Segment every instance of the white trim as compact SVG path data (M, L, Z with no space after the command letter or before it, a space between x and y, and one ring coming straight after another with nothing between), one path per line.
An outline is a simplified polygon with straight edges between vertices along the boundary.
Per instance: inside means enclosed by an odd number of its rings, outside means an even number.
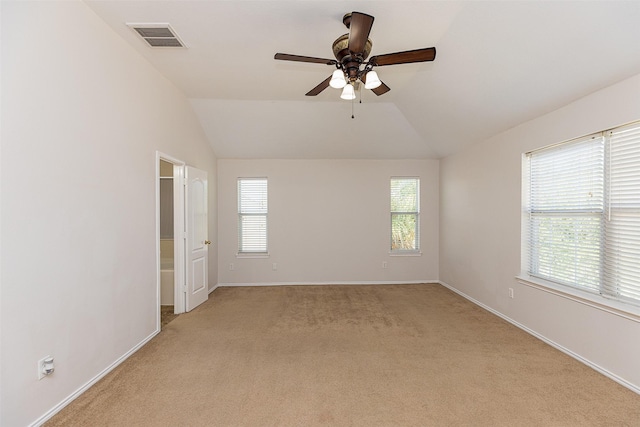
M486 305L442 281L438 281L438 283L491 313L503 319L524 331L548 344L602 374L621 385L640 395L640 387L633 384L613 373L563 346L516 321L496 310Z
M174 313L178 314L186 312L186 254L184 234L185 230L185 173L186 163L173 158L174 170L174 251Z
M210 294L217 289L220 285L218 284L216 284L213 288L209 289L208 294Z
M185 162L157 150L155 159L156 165L156 237L157 280L157 330L161 329L160 295L161 291L161 282L160 231L160 159L173 164L174 168L173 182L174 192L173 196L174 198L174 313L179 314L185 312L186 305L184 287L185 289L185 254L183 234L184 220L184 174Z
M260 259L269 258L271 254L267 253L257 252L243 252L241 253L236 253L236 258L243 259Z
M608 299L604 296L593 294L569 287L566 287L549 282L542 279L536 278L526 275L516 276L516 280L521 284L573 301L583 304L632 321L640 323L640 308L625 304L618 301Z
M160 331L159 327L151 334L120 357L98 374L44 414L32 423L31 422L30 427L40 426L47 421L82 394L95 384L101 379L112 371L157 335Z
M394 257L418 257L422 256L422 252L420 251L406 251L398 250L396 251L389 251L389 256Z
M216 287L246 287L285 286L308 286L331 285L343 285L347 286L356 285L391 285L414 284L423 284L427 285L434 284L439 284L439 280L413 280L411 281L347 281L325 282L264 282L242 283L219 283Z

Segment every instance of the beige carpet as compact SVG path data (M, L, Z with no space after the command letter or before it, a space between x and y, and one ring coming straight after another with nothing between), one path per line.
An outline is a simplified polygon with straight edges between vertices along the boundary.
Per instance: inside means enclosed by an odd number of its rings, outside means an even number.
M217 289L205 304L171 322L157 337L57 415L46 425L51 426L354 426L640 426L640 396L632 392L439 285L394 285L390 286L314 286Z
M163 329L172 321L176 319L179 315L174 313L174 305L161 305L160 309L161 313L161 329Z

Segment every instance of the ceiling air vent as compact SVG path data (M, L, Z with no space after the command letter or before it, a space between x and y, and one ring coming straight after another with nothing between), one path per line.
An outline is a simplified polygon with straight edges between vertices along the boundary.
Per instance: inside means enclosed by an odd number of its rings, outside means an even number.
M181 48L186 47L169 24L126 24L130 27L152 47L174 47Z

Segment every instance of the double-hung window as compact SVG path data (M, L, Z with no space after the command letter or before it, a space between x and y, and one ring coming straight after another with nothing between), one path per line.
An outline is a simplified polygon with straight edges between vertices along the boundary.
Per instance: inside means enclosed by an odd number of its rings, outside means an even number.
M418 253L420 249L420 227L419 229L420 201L419 194L420 182L419 178L413 177L392 177L390 181L391 232L391 253Z
M528 153L525 158L525 173L524 200L527 217L525 224L528 275L601 295L607 298L640 304L640 122Z
M267 193L268 185L267 178L238 178L238 254L267 254L267 228L268 200Z

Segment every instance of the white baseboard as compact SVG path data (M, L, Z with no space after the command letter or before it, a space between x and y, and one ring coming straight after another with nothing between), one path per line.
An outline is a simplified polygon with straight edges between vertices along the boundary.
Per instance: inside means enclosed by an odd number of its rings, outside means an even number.
M220 283L215 287L248 287L277 286L308 286L331 285L390 285L413 284L439 284L439 280L413 280L411 281L349 281L327 282L265 282L243 283Z
M122 363L159 333L158 329L155 331L116 360L97 375L82 386L47 412L31 424L29 425L32 427L40 426L43 424L69 404L105 376Z
M208 294L210 294L217 289L220 285L221 284L216 284L213 288L209 289Z
M442 281L438 281L438 283L473 303L503 319L524 331L566 354L602 374L635 393L640 394L640 387L633 384L591 361L574 352L518 322L462 292L448 284Z

